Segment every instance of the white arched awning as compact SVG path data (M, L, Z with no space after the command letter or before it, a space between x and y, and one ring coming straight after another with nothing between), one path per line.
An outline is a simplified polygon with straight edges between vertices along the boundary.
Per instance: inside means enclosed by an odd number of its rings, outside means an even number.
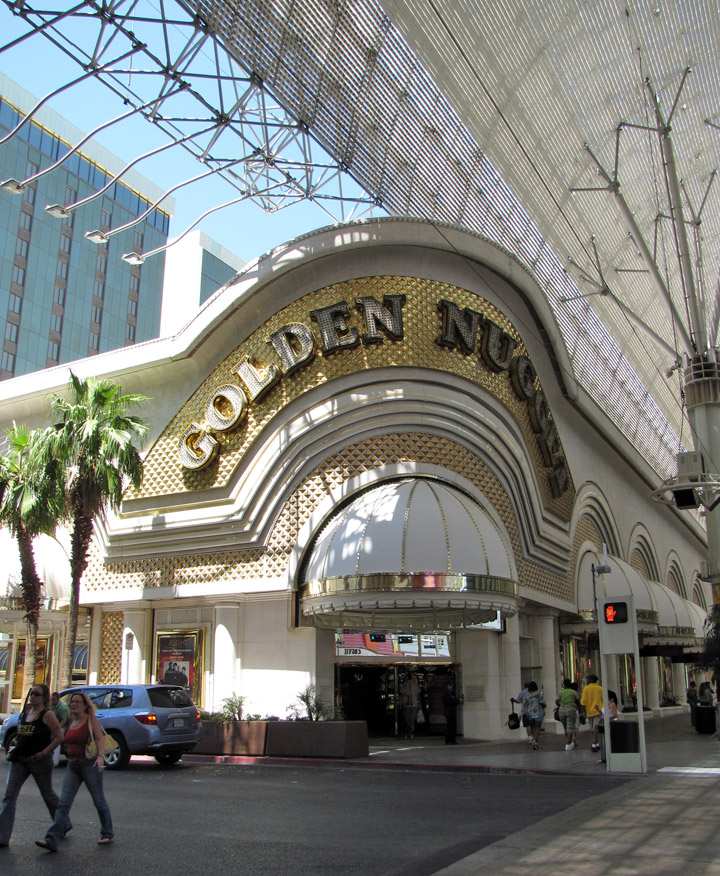
M491 508L483 508L465 494L439 481L419 477L387 482L365 492L331 518L318 537L309 556L302 582L302 614L311 622L322 626L437 629L481 623L494 619L498 611L511 615L517 611L517 585L512 553L506 533Z
M614 556L603 557L592 551L588 551L582 556L578 569L577 589L578 595L578 613L583 621L563 623L561 631L570 633L597 629L595 597L618 597L632 595L634 600L639 631L644 645L659 645L663 644L693 647L704 637L704 622L707 614L702 608L686 600L662 583L646 579L626 562ZM593 592L593 567L602 567L606 562L611 571L599 574L595 571Z
M43 584L43 596L44 600L68 601L70 597L71 581L69 538L68 533L59 529L56 536L40 535L33 538L33 547L37 572ZM21 570L19 553L17 542L5 528L0 533L0 554L4 559L2 577L0 577L0 599L21 597Z

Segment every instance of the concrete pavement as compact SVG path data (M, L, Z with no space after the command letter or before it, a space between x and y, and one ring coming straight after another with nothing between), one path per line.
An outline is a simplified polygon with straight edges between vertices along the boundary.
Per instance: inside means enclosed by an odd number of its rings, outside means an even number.
M645 720L648 774L627 777L629 781L610 791L594 796L487 846L435 874L439 876L516 876L525 872L539 876L720 876L720 740L715 736L699 734L691 727L688 713ZM368 759L334 762L347 768L523 773L558 775L599 776L607 771L598 754L590 750L590 733L582 732L580 746L572 752L564 751L564 738L551 720L542 738L539 752L531 749L520 728L516 741L486 742L462 742L456 746L445 746L441 737L373 741Z

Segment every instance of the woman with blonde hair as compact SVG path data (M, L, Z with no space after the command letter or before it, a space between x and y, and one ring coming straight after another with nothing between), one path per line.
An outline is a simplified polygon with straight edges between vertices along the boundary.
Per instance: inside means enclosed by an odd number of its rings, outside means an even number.
M52 786L53 750L62 743L63 735L56 717L50 708L50 691L46 684L34 684L29 690L18 726L16 747L7 756L11 760L5 792L0 809L0 847L7 847L13 830L17 798L26 779L32 774L52 819L58 807L58 798Z
M100 820L100 838L97 843L104 846L113 840L113 826L110 812L103 790L102 771L104 763L104 732L95 713L95 706L84 692L77 691L71 695L69 705L70 719L65 736L65 750L68 760L68 764L54 821L43 840L36 840L36 845L52 852L57 851L58 841L66 833L71 807L81 784L85 784L92 798ZM86 747L94 738L99 752L91 757L86 757Z

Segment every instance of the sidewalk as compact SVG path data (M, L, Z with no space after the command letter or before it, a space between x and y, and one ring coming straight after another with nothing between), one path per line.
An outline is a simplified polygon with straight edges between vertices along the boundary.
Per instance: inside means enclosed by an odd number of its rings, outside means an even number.
M649 772L614 790L601 794L507 837L439 872L434 876L516 876L525 872L538 876L716 876L720 876L720 740L694 732L686 715L665 719L653 719L645 724ZM574 763L566 763L566 772L605 770L605 765L593 763L588 747L572 752L555 752L554 740L543 740L544 750L520 756L522 763L531 763L539 754L543 766L555 771L568 755ZM505 766L510 756L502 743L491 757L496 764Z

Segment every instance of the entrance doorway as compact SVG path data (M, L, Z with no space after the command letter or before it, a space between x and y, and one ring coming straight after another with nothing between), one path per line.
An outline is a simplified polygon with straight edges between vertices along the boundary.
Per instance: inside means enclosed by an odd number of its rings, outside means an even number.
M403 692L414 675L417 682L418 710L415 717L414 735L426 735L445 734L445 720L443 712L443 695L449 679L455 679L456 685L460 688L459 666L452 664L414 664L344 663L336 665L336 700L347 720L363 720L367 722L369 737L386 737L403 736L405 731L405 717L403 713Z

